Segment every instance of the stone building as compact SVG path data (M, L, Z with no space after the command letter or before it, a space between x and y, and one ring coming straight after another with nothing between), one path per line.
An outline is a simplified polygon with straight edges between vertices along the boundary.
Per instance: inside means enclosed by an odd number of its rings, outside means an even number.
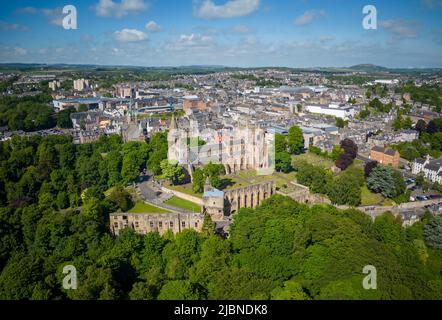
M208 103L204 101L197 96L185 96L183 99L183 110L187 113L191 111L193 109L197 109L201 111L206 111L208 108Z
M204 213L206 213L210 215L213 221L219 221L224 220L224 192L215 188L211 186L209 181L207 177L204 188L203 201L203 205L202 209Z
M242 170L256 170L259 175L270 174L274 172L274 135L261 128L247 126L231 130L227 129L217 130L207 130L202 133L195 133L195 128L180 128L173 117L168 135L168 157L169 161L174 161L186 166L197 166L204 165L210 162L223 164L227 174L237 173ZM198 145L196 137L200 137L204 136L206 140L203 145Z
M200 232L202 229L204 219L204 215L197 213L166 213L162 214L158 213L112 213L110 216L110 229L113 235L118 236L121 230L125 228L132 228L139 234L143 235L150 232L159 232L161 235L170 230L175 234L187 229L193 229Z
M220 221L238 212L242 208L254 208L260 205L262 201L272 196L276 191L276 187L273 181L268 181L243 187L231 189L225 191L221 191L206 184L203 196L203 208L202 206L203 213L209 213L213 221Z
M396 150L385 148L378 146L376 146L371 149L370 155L370 159L378 162L381 164L386 165L390 165L395 168L399 168L400 159L400 155L398 151Z

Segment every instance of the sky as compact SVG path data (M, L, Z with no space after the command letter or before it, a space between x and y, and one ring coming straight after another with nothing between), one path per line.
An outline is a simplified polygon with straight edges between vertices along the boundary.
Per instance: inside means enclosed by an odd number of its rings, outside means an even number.
M14 62L29 63L49 63L151 66L218 65L237 67L339 67L368 63L394 68L411 68L442 67L442 0L222 0L33 0L0 0L0 63ZM373 5L377 12L377 29L363 29L363 8L367 5ZM65 29L62 22L65 15L62 8L67 5L75 6L77 16L77 29Z

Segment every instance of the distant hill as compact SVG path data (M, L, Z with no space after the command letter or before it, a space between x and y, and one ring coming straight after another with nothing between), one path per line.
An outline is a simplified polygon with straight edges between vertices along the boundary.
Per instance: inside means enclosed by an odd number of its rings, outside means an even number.
M378 72L385 72L389 71L389 69L384 67L371 64L357 64L359 65L355 65L348 68L355 71L360 71L369 73Z

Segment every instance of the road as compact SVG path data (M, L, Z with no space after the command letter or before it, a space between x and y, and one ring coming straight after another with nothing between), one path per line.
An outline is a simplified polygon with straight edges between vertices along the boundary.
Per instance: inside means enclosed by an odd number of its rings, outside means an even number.
M163 192L156 185L149 176L145 175L143 179L140 179L142 182L137 183L135 187L143 201L147 202L164 209L177 213L191 213L189 211L171 206L165 203L164 202L171 198L173 195Z

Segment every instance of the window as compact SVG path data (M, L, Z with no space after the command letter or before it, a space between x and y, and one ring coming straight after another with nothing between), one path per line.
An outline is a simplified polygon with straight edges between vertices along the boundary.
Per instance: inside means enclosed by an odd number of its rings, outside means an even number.
M154 226L154 224L151 220L150 222L150 228L153 228Z
M118 228L118 222L115 222L114 225L115 228Z
M162 222L160 220L159 224L159 228L162 228Z
M171 220L169 225L171 229L172 227L173 229L173 222Z
M184 220L181 224L184 229L185 227L185 223Z
M194 222L196 223L194 225L196 229L198 226L198 222Z

